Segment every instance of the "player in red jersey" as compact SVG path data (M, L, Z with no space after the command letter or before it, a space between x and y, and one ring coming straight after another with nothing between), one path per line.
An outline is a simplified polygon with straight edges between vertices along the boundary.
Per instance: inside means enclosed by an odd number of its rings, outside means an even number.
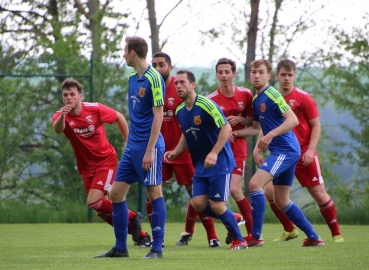
M320 165L316 150L321 131L318 108L316 104L309 94L301 90L294 86L296 66L294 62L288 59L284 59L278 63L276 77L279 82L279 90L285 98L286 102L292 109L296 115L300 124L293 129L301 148L301 155L296 167L295 175L302 187L306 187L310 194L318 204L323 217L330 229L334 242L343 242L339 227L335 206L332 199L326 192L321 173ZM284 227L284 231L280 237L274 241L286 241L297 237L298 233L292 222L288 218L285 213L275 206L273 189L270 183L265 186L265 195L268 200L273 211Z
M166 85L166 93L164 103L164 115L161 130L164 139L166 151L170 151L174 149L178 142L182 134L179 124L175 115L175 108L184 101L178 97L174 84L175 78L171 74L172 69L171 58L165 53L159 52L154 55L152 59L152 65L162 76ZM178 185L184 185L189 196L192 197L192 177L194 174L194 170L188 149L169 163L163 159L162 170L163 183L170 184L174 172ZM199 216L204 228L206 229L209 247L219 247L220 243L216 234L213 219L205 214L196 212L190 203L188 203L185 226L185 231L181 233L181 237L175 244L179 246L188 245L188 243L192 238L197 217ZM149 220L152 210L151 203L147 199L146 207Z
M252 103L253 95L249 89L239 87L234 85L233 81L236 76L236 64L232 59L222 58L218 60L216 67L216 76L220 85L219 89L207 96L219 105L232 128L232 131L242 129L252 124ZM236 166L232 173L232 177L230 187L230 191L231 195L237 204L241 214L244 217L247 234L250 234L253 225L251 208L249 203L243 194L242 189L243 176L247 153L247 147L245 138L237 137L231 142L232 150L235 158ZM226 241L227 244L232 241L231 235L227 234Z
M84 185L87 195L87 203L90 208L96 211L99 217L112 226L112 203L108 198L108 194L114 180L118 164L118 160L115 149L108 141L104 127L104 123L116 123L126 142L128 135L128 126L126 120L123 115L115 110L100 103L94 103L82 102L82 86L78 81L71 79L67 79L62 84L62 94L64 106L60 110L56 112L52 118L53 127L56 133L64 133L72 145L76 159L79 174L83 177ZM130 221L129 230L134 241L138 241L142 238L147 237L147 234L141 230L141 214L129 210L129 217Z

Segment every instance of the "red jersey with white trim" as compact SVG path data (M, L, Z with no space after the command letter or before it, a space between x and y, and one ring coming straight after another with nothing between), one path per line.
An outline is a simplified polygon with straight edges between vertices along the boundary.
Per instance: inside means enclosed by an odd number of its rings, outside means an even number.
M308 93L295 87L290 94L284 96L286 102L291 108L296 115L299 121L299 125L294 128L293 130L299 142L301 149L301 155L308 149L310 143L311 135L312 130L309 121L318 117L319 117L319 112L317 106L315 102Z
M77 117L69 114L65 117L65 128L63 132L70 142L73 148L79 173L80 175L87 176L93 175L97 168L109 168L116 167L118 160L115 149L108 141L104 127L104 123L112 124L116 120L117 114L115 110L100 103L95 103L81 102L82 109L81 112ZM53 123L60 117L60 111L57 111L52 118Z
M226 118L230 116L252 117L253 113L252 106L253 95L249 89L234 86L235 91L233 97L226 97L220 92L220 88L207 96L212 100L219 106ZM247 146L245 138L237 137L231 145L235 160L239 164L244 164L241 162L245 162L247 155ZM232 130L238 130L244 128L245 126L239 124L232 126ZM243 167L237 165L236 170L243 170L244 165Z
M219 105L225 117L231 116L252 117L253 113L252 108L252 102L253 96L250 90L245 88L234 86L235 92L232 97L226 97L220 92L220 88L208 95L208 99L209 98ZM239 125L232 126L232 130L238 130L244 128L245 126L238 124Z
M175 88L175 77L172 77L171 83L167 86L164 101L164 112L162 125L161 132L164 138L165 147L165 151L170 151L174 149L178 143L182 134L182 131L175 115L175 108L184 101L180 98L179 98ZM188 149L169 162L176 164L193 164Z

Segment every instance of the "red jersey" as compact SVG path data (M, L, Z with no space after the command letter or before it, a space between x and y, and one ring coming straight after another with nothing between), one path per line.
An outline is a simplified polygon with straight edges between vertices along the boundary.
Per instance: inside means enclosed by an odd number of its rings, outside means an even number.
M233 97L226 97L221 93L219 88L214 92L208 95L208 99L209 98L218 104L225 116L226 117L231 116L252 117L253 114L252 105L253 96L250 90L245 88L241 88L234 85L235 91ZM239 124L232 127L232 130L238 130L244 128L245 126Z
M161 132L164 138L165 146L166 151L172 151L178 143L182 134L181 128L175 115L175 110L177 106L181 104L184 101L180 98L179 98L175 88L175 79L173 76L170 83L166 88L166 92L164 102L164 107L163 120L161 130ZM176 164L192 164L192 161L188 149L187 149L170 162Z
M108 141L104 127L104 123L112 124L116 120L117 114L115 110L98 103L81 102L82 109L81 112L77 117L69 114L65 117L65 128L63 132L70 142L73 148L76 159L79 174L85 176L91 176L95 172L97 168L109 168L117 166L118 159L114 148ZM60 111L57 111L52 118L53 123L60 117Z
M305 153L308 148L310 143L311 133L312 130L310 125L309 120L319 117L318 109L316 104L309 94L295 87L290 94L284 96L286 102L291 108L296 115L299 121L299 125L294 128L293 130L299 142L301 149L301 153Z
M253 113L252 106L253 95L249 89L234 86L235 90L233 97L226 97L220 92L220 88L207 96L216 103L220 108L225 116L226 117L231 116L252 117ZM234 143L231 143L232 150L236 161L245 161L247 156L247 147L245 138L240 137L235 139ZM239 124L232 126L232 130L238 130L244 128L245 126Z

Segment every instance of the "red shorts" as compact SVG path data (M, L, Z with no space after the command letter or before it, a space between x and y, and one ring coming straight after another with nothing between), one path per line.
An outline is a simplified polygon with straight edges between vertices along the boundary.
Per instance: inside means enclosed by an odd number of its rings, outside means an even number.
M246 164L247 151L247 147L245 138L236 138L234 142L235 143L231 143L232 153L233 151L235 162L236 162L236 166L232 173L238 175L243 176L245 164Z
M100 190L105 194L107 194L110 190L115 178L116 172L116 167L108 169L100 169L96 171L94 175L90 176L83 176L84 186L87 194L89 193L90 189L96 189Z
M191 185L192 183L192 178L194 174L194 168L192 164L177 164L167 163L163 162L162 167L162 179L164 183L169 184L171 183L171 180L174 172L178 185Z
M295 175L302 187L315 186L323 183L323 178L321 174L321 168L320 164L319 159L316 152L315 151L313 161L310 165L306 166L303 165L302 158L303 155L301 155L299 160L296 166Z

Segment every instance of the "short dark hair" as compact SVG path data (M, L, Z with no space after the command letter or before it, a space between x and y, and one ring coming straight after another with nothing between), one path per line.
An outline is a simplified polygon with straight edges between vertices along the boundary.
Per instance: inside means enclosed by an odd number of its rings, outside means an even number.
M146 58L148 51L148 45L145 39L142 38L137 36L134 36L130 37L126 37L125 41L126 41L128 53L129 52L132 50L136 52L136 54L139 58L146 59Z
M62 90L66 89L67 90L71 89L72 87L76 87L79 93L82 94L83 86L77 81L73 79L67 79L62 82Z
M152 58L164 57L162 58L164 58L166 63L168 63L168 65L171 65L171 59L169 55L163 52L158 52L154 54Z
M255 61L251 62L250 66L251 68L255 67L256 68L262 65L265 65L267 68L267 72L270 74L272 70L272 66L270 62L267 60L261 59L257 59L259 60L253 60Z
M291 60L288 59L284 59L280 61L277 65L277 73L279 72L281 68L285 68L286 70L291 71L291 70L296 71L296 64Z
M179 74L187 74L187 77L190 83L195 82L196 82L195 76L191 71L187 70L180 70L176 73Z
M230 59L226 58L220 58L217 63L216 66L216 72L217 70L218 65L225 64L229 64L231 67L232 72L235 72L236 70L236 62Z

